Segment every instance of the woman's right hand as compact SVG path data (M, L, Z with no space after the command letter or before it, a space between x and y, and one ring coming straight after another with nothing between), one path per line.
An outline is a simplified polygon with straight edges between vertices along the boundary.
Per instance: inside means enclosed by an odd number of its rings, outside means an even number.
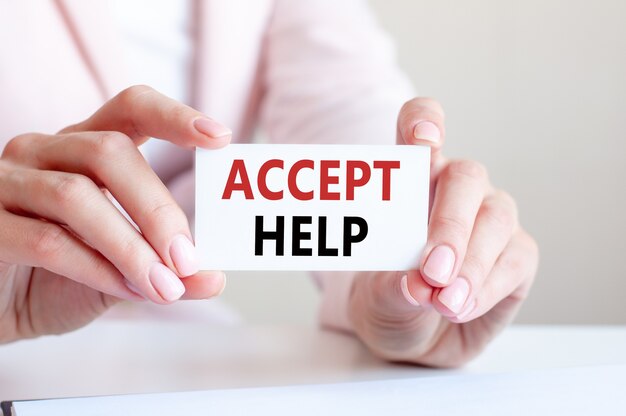
M16 137L7 144L0 159L0 343L45 334L66 332L87 324L119 299L151 301L162 305L181 299L204 299L220 293L224 284L223 272L199 272L187 218L136 147L151 137L163 138L183 147L219 148L227 145L231 138L230 130L193 109L144 86L136 86L121 92L85 121L68 127L55 135L31 133ZM137 226L130 223L107 196L110 192Z

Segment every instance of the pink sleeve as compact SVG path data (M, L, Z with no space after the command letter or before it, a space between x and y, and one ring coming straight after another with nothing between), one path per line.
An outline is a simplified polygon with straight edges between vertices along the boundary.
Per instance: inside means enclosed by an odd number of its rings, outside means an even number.
M403 103L414 96L412 87L396 64L394 49L388 37L382 31L363 1L349 0L338 2L334 0L319 0L303 2L277 0L267 36L264 72L265 93L262 105L261 124L269 141L279 143L334 143L395 144L396 117ZM333 272L313 275L323 291L320 315L321 325L348 331L352 330L348 314L348 299L354 274Z

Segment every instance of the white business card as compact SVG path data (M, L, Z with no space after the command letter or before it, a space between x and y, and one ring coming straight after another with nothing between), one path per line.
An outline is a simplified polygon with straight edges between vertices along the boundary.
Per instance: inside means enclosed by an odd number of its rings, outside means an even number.
M426 242L429 193L430 149L424 146L232 144L217 150L196 149L196 194L195 239L203 270L369 270L374 271L415 269Z

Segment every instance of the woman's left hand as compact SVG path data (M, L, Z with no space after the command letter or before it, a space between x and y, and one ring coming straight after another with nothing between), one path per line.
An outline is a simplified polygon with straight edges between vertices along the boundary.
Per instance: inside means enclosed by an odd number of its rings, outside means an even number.
M410 362L424 365L449 367L463 364L478 354L491 339L512 320L528 293L534 279L538 262L538 249L536 243L519 225L516 204L510 195L493 187L483 166L475 161L446 159L441 153L444 136L444 120L442 108L436 101L425 98L417 98L406 103L399 113L397 136L399 145L423 144L432 147L431 172L431 205L427 243L418 270L394 272L360 272L354 280L349 302L349 315L357 334L372 351L385 359Z

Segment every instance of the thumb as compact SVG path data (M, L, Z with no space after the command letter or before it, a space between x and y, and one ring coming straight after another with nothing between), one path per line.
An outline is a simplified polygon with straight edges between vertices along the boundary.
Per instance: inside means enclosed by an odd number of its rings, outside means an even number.
M432 287L423 280L419 271L415 270L408 271L370 273L368 277L369 281L364 283L364 288L369 292L367 296L371 297L370 301L370 305L382 311L386 314L394 314L401 315L418 312L431 308Z
M424 145L431 147L433 161L438 157L444 142L445 133L444 118L444 113L442 107L439 102L431 98L419 97L406 102L400 110L397 123L397 144Z
M431 306L432 288L422 280L419 271L413 270L406 272L364 272L356 276L353 285L349 308L350 318L356 333L373 352L384 358L394 360L414 360L428 345L438 327L439 317L437 313Z

